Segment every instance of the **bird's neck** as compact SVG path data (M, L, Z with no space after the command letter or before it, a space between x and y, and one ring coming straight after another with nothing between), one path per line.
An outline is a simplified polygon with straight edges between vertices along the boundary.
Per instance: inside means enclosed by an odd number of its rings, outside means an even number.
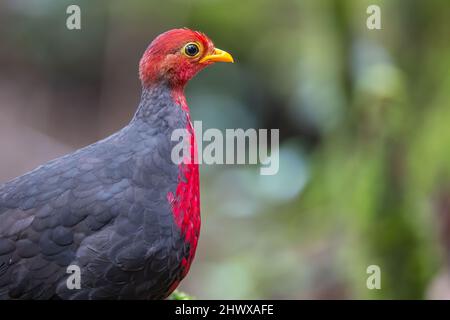
M179 110L175 110L181 108L185 113L189 113L189 110L184 93L184 86L173 87L166 83L163 82L144 86L142 90L141 100L134 118L134 120L138 119L143 120L151 120L156 116L166 115L171 112L175 113L179 113Z

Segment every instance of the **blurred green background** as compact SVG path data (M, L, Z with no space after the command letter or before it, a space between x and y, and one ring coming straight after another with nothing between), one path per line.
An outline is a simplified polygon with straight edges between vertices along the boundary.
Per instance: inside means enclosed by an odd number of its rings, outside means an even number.
M260 176L258 166L201 166L203 224L196 260L180 288L200 299L299 299L339 298L348 299L450 298L450 2L443 0L340 1L336 0L267 0L127 1L1 0L0 6L0 183L24 173L45 161L101 139L125 125L133 114L141 95L136 65L148 44L160 32L184 26L203 31L211 37L217 46L233 54L235 65L218 64L205 70L189 84L186 93L194 120L203 120L203 128L280 128L280 172L274 176ZM66 8L70 3L81 6L82 30L72 31L66 29ZM380 5L382 12L382 30L368 30L366 8L371 4ZM381 269L381 290L367 290L368 265L378 265Z

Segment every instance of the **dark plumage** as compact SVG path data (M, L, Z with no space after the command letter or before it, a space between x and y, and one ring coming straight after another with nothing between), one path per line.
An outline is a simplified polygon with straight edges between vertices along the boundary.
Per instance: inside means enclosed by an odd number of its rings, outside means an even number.
M200 227L198 168L196 164L174 164L171 159L171 150L176 143L170 139L173 130L191 128L189 113L183 94L184 85L198 71L211 62L222 61L212 59L200 66L200 59L216 56L212 42L201 34L184 28L167 32L155 40L148 48L141 62L142 98L136 114L130 124L110 137L61 158L52 161L27 174L0 186L0 299L159 299L167 297L171 293L186 274L194 256ZM66 284L68 265L75 265L81 267L81 289L69 290ZM195 58L183 57L180 52L185 44L194 41L203 46L201 55ZM188 74L189 66L189 62L195 70ZM183 67L178 72L172 63ZM173 55L185 60L174 60Z

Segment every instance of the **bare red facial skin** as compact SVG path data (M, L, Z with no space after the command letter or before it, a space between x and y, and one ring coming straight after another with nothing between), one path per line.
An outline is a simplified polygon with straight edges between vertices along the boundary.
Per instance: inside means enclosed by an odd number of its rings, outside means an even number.
M214 51L214 44L207 36L200 32L187 29L173 29L162 34L155 39L149 46L144 53L140 63L139 73L142 84L147 87L163 82L167 83L174 90L182 90L188 81L210 63L199 63L205 55L210 54ZM189 57L182 53L183 47L190 42L197 42L201 47L201 51L199 55L193 58Z

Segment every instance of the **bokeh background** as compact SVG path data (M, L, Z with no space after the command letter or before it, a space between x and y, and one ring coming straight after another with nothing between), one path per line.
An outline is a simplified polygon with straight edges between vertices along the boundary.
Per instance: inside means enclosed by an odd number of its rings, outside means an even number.
M274 176L260 176L258 166L201 166L203 227L196 260L180 289L202 299L241 298L309 299L450 298L450 2L443 0L347 0L272 0L129 1L1 0L0 8L0 183L32 169L44 162L105 137L128 123L141 96L136 64L148 44L160 32L176 27L189 27L206 32L219 47L233 53L235 65L218 64L206 70L189 84L186 92L194 120L203 120L203 128L280 128L280 172ZM66 8L70 3L81 6L82 30L72 31L66 29ZM371 4L380 5L382 12L382 30L368 30L366 8ZM374 264L381 267L382 290L368 290L366 268Z

